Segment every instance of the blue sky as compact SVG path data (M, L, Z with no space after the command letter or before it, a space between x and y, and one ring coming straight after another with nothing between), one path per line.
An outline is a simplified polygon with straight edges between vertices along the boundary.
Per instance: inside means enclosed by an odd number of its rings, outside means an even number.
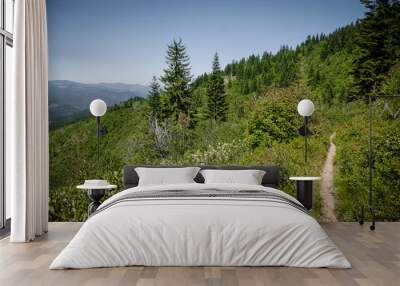
M249 0L166 0L162 1L154 0L140 1L132 0L47 0L49 53L49 76L51 80L58 79L71 80L90 83L105 82L118 82L148 84L153 75L160 76L165 65L165 56L167 45L175 38L182 38L191 59L192 73L197 75L210 70L213 54L218 51L222 67L234 60L254 54L261 54L265 51L275 52L283 45L295 46L305 40L308 35L331 32L337 28L363 17L364 8L358 0L277 0L273 1Z

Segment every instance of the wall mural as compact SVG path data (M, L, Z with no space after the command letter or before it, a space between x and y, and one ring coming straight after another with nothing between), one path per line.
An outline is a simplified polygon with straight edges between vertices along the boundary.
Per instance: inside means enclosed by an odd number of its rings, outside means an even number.
M231 165L278 164L281 168L281 190L295 195L295 185L288 176L322 176L322 181L315 184L313 215L323 221L356 221L359 211L368 201L368 95L400 95L400 21L400 5L398 1L350 1L334 1L302 9L316 15L299 15L295 6L247 1L144 1L54 1L47 2L49 38L50 210L50 221L80 221L86 219L89 200L86 193L75 188L86 179L105 179L119 187L107 195L121 191L122 166L128 164L177 165L199 165L204 164ZM382 100L375 100L372 119L374 128L373 183L376 216L389 217L400 215L400 120L397 120L400 101L391 101L390 106ZM297 103L306 98L314 101L315 111L307 121L307 163L304 158L304 120L297 111ZM96 119L90 114L89 105L95 99L106 101L107 109L97 130ZM314 16L328 12L335 17L321 19ZM100 132L99 145L96 131Z

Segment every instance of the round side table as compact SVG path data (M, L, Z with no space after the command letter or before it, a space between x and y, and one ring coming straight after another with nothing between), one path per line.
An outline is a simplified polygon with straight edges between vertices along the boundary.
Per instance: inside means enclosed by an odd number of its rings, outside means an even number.
M313 181L316 181L322 179L319 177L307 177L303 176L305 177L290 177L289 179L293 181L296 181L296 186L297 200L303 204L305 208L309 210L312 208L313 198Z
M101 200L105 194L106 191L117 187L116 185L98 186L97 186L80 185L76 187L79 189L87 190L87 194L89 198L93 201L89 204L88 209L88 217L94 212L98 209L97 208L101 205L100 199Z

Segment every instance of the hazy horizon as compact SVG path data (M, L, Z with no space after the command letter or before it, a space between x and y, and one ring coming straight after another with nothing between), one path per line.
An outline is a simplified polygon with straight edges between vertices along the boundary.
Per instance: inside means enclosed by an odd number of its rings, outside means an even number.
M294 47L304 41L308 35L327 34L362 17L364 13L364 8L357 0L321 1L264 1L255 0L249 1L168 1L136 1L120 0L111 2L103 0L68 1L51 0L47 2L49 51L49 80L67 80L90 84L103 83L122 83L148 85L153 75L160 76L165 66L165 57L167 46L173 39L181 38L186 46L191 61L192 75L197 76L210 70L213 54L218 51L222 67L231 62L253 54L261 54L266 51L276 53L283 44Z
M110 81L92 82L86 82L79 80L60 79L51 79L49 78L48 82L61 81L67 81L74 82L91 85L100 84L120 84L137 85L141 85L148 86L148 84L135 83L131 83L118 81Z

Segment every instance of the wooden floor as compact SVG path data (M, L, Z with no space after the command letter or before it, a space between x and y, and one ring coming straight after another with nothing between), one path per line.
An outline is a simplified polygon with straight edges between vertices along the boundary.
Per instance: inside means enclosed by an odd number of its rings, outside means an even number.
M352 264L353 268L348 270L334 269L311 269L280 267L133 267L78 270L48 270L48 266L81 226L79 223L51 223L48 234L32 243L24 244L10 244L7 237L0 241L0 286L35 285L69 286L80 285L138 285L142 286L163 285L171 286L188 285L225 285L229 286L240 285L344 285L400 285L400 223L378 223L376 231L370 232L367 225L361 226L355 223L338 223L324 224L323 227L344 253Z

